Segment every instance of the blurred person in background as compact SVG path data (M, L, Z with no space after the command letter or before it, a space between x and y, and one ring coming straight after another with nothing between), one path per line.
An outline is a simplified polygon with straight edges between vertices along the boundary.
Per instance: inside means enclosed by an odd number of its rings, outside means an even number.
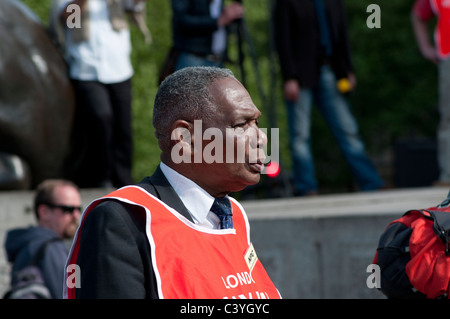
M71 179L81 187L119 187L132 183L132 155L133 151L132 130L132 83L133 69L130 58L131 48L130 32L126 14L128 10L139 10L142 0L131 2L132 8L128 8L122 0L60 0L59 11L60 22L64 28L64 49L69 68L69 74L75 89L77 106L73 128L74 148L69 166L73 169ZM73 26L78 20L79 26Z
M62 298L64 270L69 249L64 240L72 240L78 227L81 214L81 196L78 187L70 181L55 179L48 179L38 185L34 200L34 212L38 225L25 228L12 229L6 234L5 247L8 261L12 263L11 277L12 284L15 279L15 274L27 266L44 244L46 245L38 265L43 277L46 286L50 291L52 298L58 299Z
M448 21L450 20L450 2L441 0L415 0L411 14L411 20L413 29L419 49L424 58L432 62L438 66L438 84L440 121L437 132L438 150L439 179L433 184L437 186L450 186L450 25ZM435 31L435 46L430 38L428 26L437 17L438 20Z
M172 0L172 25L173 41L174 47L177 53L177 58L175 64L175 71L187 66L210 66L223 67L227 57L227 28L233 22L243 17L244 9L240 2L234 1L224 6L223 0Z
M330 128L351 170L359 190L367 191L380 189L384 184L372 162L366 154L364 144L359 134L358 124L352 113L346 94L355 88L356 82L351 57L344 6L341 0L277 0L274 7L275 36L283 80L283 92L287 109L291 156L293 161L293 179L296 196L318 195L319 187L315 174L314 159L311 148L311 108L314 103Z

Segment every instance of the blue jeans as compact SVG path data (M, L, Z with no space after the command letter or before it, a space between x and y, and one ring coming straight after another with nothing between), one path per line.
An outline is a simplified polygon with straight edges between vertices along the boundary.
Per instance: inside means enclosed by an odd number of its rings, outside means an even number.
M335 76L331 68L326 65L322 67L318 86L314 88L301 88L299 98L296 102L286 100L291 151L293 163L293 178L295 190L298 195L303 195L312 191L318 191L318 185L315 175L314 159L311 150L311 136L310 132L311 120L311 107L314 102L331 130L348 164L360 190L374 190L384 185L377 171L366 154L363 142L359 135L358 125L352 114L347 100L337 89Z
M177 70L181 69L185 67L194 66L206 66L223 67L223 61L212 61L206 58L193 54L185 52L181 52L179 55L175 66L175 70Z

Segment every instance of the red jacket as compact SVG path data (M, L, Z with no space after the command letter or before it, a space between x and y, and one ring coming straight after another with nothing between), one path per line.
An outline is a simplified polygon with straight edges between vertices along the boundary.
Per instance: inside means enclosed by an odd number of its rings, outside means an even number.
M441 59L445 59L450 57L450 1L446 0L417 0L414 5L413 9L416 15L421 19L426 21L436 16L438 17L438 20L435 31L434 36L438 54Z

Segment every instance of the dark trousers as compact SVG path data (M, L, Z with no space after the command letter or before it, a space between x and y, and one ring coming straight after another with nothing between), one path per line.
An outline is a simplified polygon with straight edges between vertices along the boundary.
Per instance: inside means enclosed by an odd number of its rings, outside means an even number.
M132 157L131 101L131 80L113 84L105 84L94 81L83 81L73 80L77 100L73 132L73 152L70 160L72 168L72 179L81 187L101 187L110 186L119 187L133 183L131 175Z

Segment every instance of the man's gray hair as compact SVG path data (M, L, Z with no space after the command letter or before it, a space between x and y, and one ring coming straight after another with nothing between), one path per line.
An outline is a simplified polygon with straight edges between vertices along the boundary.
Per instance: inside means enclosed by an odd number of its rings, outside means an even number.
M212 67L201 67L187 67L175 72L166 78L161 84L155 98L153 113L153 125L155 129L155 133L161 147L166 147L171 138L171 129L174 122L181 119L189 121L200 120L208 121L215 110L215 103L214 98L210 92L211 84L218 79L227 78L235 78L233 74L229 69Z

